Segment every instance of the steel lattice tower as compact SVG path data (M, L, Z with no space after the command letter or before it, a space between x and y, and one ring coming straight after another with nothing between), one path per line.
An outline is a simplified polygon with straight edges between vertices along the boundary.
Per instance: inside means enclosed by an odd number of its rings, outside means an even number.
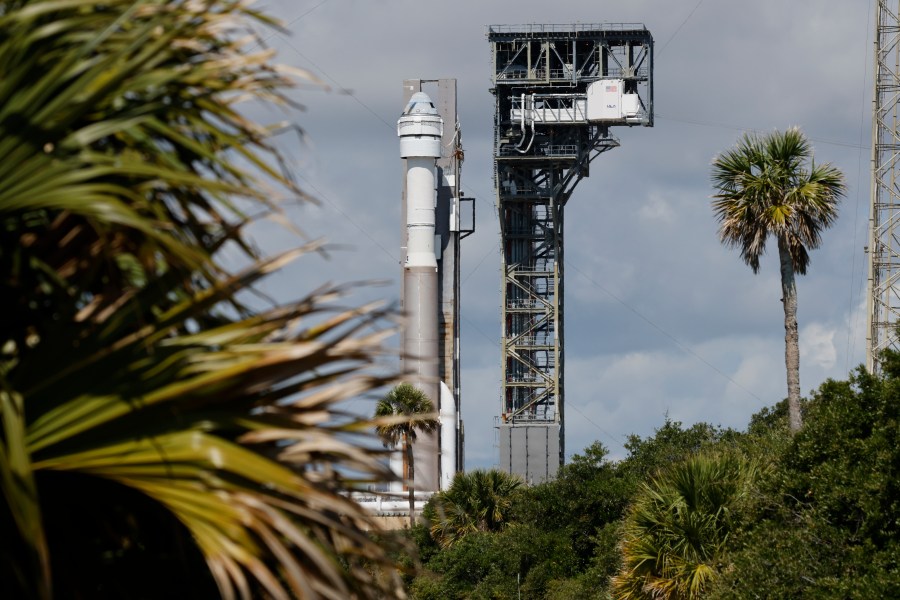
M870 372L879 372L879 353L886 348L898 349L898 337L896 329L900 320L900 189L897 175L900 158L900 19L900 1L876 0L875 37L874 61L875 65L872 154L871 210L870 219L867 343L867 367Z
M589 174L589 165L596 156L619 145L610 126L653 125L653 38L641 24L578 25L489 26L488 33L492 56L495 109L494 146L495 184L501 229L502 301L502 371L500 427L500 467L533 483L553 478L564 457L564 209L577 183Z

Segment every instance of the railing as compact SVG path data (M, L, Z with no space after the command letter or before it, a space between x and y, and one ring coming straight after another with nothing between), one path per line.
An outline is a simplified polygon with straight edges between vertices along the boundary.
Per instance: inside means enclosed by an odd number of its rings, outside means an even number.
M532 24L510 25L487 25L487 34L527 33L525 34L578 32L593 31L625 31L646 30L646 26L642 23L574 23L570 24Z
M379 516L409 516L408 492L394 493L389 492L374 494L370 492L353 492L349 496L369 513ZM426 492L416 491L414 495L414 511L420 515L425 505L435 492Z
M548 156L573 156L577 155L578 148L577 145L571 144L566 144L564 145L550 145L540 148L544 151L543 153Z
M524 272L547 273L553 272L555 264L554 260L549 258L542 260L516 263L509 265L509 270L513 272Z
M510 345L514 347L545 346L549 347L554 345L554 340L552 336L548 335L541 335L539 336L522 336L511 340Z
M541 228L534 226L536 227L506 227L504 231L507 235L520 236L536 236L541 238L545 236L545 228Z
M582 94L532 94L511 98L511 120L515 123L524 122L528 124L535 123L581 123L586 122L586 108L587 104L586 95Z
M529 72L526 68L519 69L509 70L505 69L497 74L497 80L526 80L528 79L541 80L545 78L545 71L542 67L534 70L534 77L529 77Z
M531 185L518 185L505 181L501 183L501 191L502 195L519 196L529 195L527 196L549 197L551 193L551 189L544 187L539 187ZM501 149L500 156L517 155L520 154L514 150L515 148L507 147Z

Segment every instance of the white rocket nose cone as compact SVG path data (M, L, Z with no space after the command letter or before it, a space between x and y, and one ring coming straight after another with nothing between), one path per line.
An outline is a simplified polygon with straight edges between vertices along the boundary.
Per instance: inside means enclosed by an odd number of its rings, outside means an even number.
M424 114L433 115L437 115L438 113L430 97L425 92L418 92L412 95L407 105L402 114L403 116L412 115L419 115Z
M412 156L440 158L441 154L440 140L443 134L443 122L441 118L428 95L422 92L418 92L413 94L398 121L397 133L400 138L401 157L406 158Z

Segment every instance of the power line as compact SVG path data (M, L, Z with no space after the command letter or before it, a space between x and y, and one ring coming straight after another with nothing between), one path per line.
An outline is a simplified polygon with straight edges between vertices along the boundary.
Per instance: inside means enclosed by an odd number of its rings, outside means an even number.
M359 224L348 214L342 210L339 206L334 203L317 187L308 179L300 175L296 175L310 188L316 193L315 198L325 201L328 204L367 237L371 241L377 246L394 262L399 263L399 258L396 256L377 240L363 227Z
M362 107L375 118L393 131L395 127L395 123L389 122L363 101L350 89L345 87L314 61L303 53L285 37L276 33L281 40L299 56L310 64L328 80L333 83L342 95L347 95ZM482 194L467 184L462 184L462 187L474 195L474 198L483 202L487 202L487 196ZM496 213L496 207L494 204L492 213L495 219L499 218Z
M589 417L574 404L567 404L566 407L571 408L577 412L587 421L618 444L624 447L624 443L610 432L601 427Z
M287 28L286 27L295 23L300 20L326 3L331 0L323 0L311 8L301 14L292 20L283 27Z
M291 25L299 21L326 3L331 0L321 0L320 2L293 19L287 23L280 25L281 28L286 29ZM250 48L251 50L263 44L276 35L278 35L277 30L260 40Z
M853 346L853 335L855 330L853 301L854 297L854 282L856 275L856 252L859 209L861 193L861 187L857 185L856 205L854 213L853 240L851 247L851 264L848 309L848 322L847 343L845 357L845 371L849 371L850 354L855 350ZM864 76L862 100L860 114L860 148L857 161L857 181L860 180L862 168L862 144L864 136L866 82L866 77ZM869 44L869 19L871 15L871 5L868 5L866 24L866 48ZM864 62L868 63L868 53L866 53ZM863 68L863 73L868 72ZM874 194L874 189L869 191ZM865 280L861 277L861 282Z
M687 346L674 336L653 321L648 317L597 282L577 267L567 260L565 264L580 274L587 280L610 297L633 313L653 328L663 335L671 340L676 346L702 363L739 388L758 401L762 402L761 398Z
M657 53L657 57L672 41L700 6L704 0L699 0L698 2L670 37L660 49Z
M731 124L693 119L666 116L655 111L655 117L664 120L700 126L726 129L748 133L763 133L760 129ZM823 144L863 150L869 150L870 146L865 145L861 142L857 143L846 142L815 137L807 137L812 141Z

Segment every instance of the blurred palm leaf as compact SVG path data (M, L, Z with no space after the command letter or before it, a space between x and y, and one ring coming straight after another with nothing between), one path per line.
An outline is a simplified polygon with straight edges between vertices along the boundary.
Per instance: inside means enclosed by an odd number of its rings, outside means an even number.
M294 195L302 195L287 176L270 166L279 158L266 140L271 130L242 117L234 105L243 98L287 103L282 91L291 82L267 60L269 52L252 53L247 18L265 20L239 2L215 1L112 0L101 5L89 0L3 2L0 17L0 123L0 208L3 212L4 268L10 275L0 292L8 316L3 333L24 345L17 323L52 323L55 317L64 320L96 295L114 294L148 275L173 270L189 288L204 287L222 274L210 256L228 241L237 242L251 258L257 255L240 233L245 217L237 207L241 199L268 206L274 191L263 186L259 175Z
M335 404L389 382L370 368L382 353L385 314L375 306L344 310L333 304L346 290L326 286L289 305L253 311L240 300L261 278L318 245L262 261L242 231L249 211L276 211L275 194L304 195L278 165L281 158L266 140L273 131L244 118L235 106L242 98L287 103L283 90L292 84L263 52L256 52L251 23L271 23L244 3L222 0L40 1L0 1L0 269L0 300L5 317L0 326L0 475L3 578L17 596L51 597L55 588L75 597L150 597L186 582L201 596L208 592L191 558L198 548L222 597L366 598L402 594L385 551L365 534L378 525L342 492L357 482L381 481L392 476L375 453L356 443L367 422L342 413ZM253 264L240 274L230 276L216 258L225 245L238 246Z

